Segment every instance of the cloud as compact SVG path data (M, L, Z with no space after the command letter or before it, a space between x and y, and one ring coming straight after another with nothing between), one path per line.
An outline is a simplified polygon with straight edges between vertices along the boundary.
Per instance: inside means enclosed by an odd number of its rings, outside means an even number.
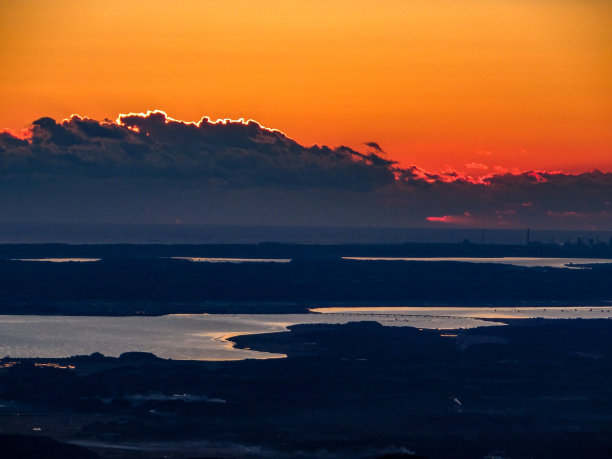
M470 214L466 212L462 215L455 215L433 216L428 216L426 219L431 222L440 223L445 223L461 225L467 225L471 223L472 219Z
M213 121L205 117L196 123L172 119L162 112L122 115L115 121L99 121L76 116L58 122L46 116L35 121L23 136L0 131L0 221L103 221L213 223L390 226L454 225L479 227L586 228L612 229L612 215L609 204L612 193L612 173L594 171L578 174L543 171L512 171L495 167L490 175L474 179L451 169L436 174L414 165L403 168L381 155L382 150L376 142L365 143L371 149L364 153L347 147L303 146L280 131L264 127L252 120L229 120ZM483 169L481 163L472 163L474 167Z
M486 165L482 163L476 162L469 162L471 163L466 163L465 165L468 169L487 170L489 167Z
M365 145L372 148L378 152L383 154L383 150L378 143L374 142L366 142Z
M164 112L157 111L144 114L121 115L116 122L101 122L77 116L59 122L47 117L36 120L32 125L30 143L6 133L0 137L0 174L37 174L65 178L70 176L156 178L170 178L196 181L200 183L210 181L234 187L263 186L371 189L393 181L392 163L374 153L363 154L347 147L331 148L323 146L304 147L278 131L265 128L253 121L229 121L211 122L207 117L196 123L187 123L169 118Z

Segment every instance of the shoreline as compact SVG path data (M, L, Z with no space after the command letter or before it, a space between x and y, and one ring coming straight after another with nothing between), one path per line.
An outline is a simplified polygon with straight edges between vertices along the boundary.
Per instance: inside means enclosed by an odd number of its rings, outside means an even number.
M78 301L23 303L18 302L0 303L0 315L80 316L103 317L158 317L176 314L300 314L316 313L312 309L329 308L383 308L403 307L426 308L541 308L612 307L612 299L607 300L545 300L521 301L509 300L487 301L399 301L324 301L290 302L224 301L183 303L124 301Z
M612 446L610 432L612 397L610 390L612 339L610 320L518 320L505 327L463 330L452 337L434 330L378 326L374 323L294 326L289 332L232 337L237 344L269 352L286 351L286 359L227 361L181 361L161 359L147 353L127 353L115 359L97 354L60 359L29 359L0 370L3 387L0 417L4 434L25 434L81 444L105 458L117 457L118 450L107 445L129 446L147 443L155 446L140 457L156 458L162 452L185 458L206 450L206 442L252 446L251 457L270 457L271 451L281 457L317 457L324 445L331 457L381 457L388 445L401 446L429 459L483 457L490 451L506 450L508 457L536 457L550 459L568 456L580 458L603 457ZM494 430L503 421L503 433Z

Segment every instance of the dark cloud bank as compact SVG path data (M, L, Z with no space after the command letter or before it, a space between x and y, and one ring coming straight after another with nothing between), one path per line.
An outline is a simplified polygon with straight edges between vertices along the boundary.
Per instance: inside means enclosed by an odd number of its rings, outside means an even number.
M117 122L100 122L75 116L59 123L48 117L33 122L29 138L25 140L6 132L0 134L0 221L163 223L172 222L226 224L389 226L459 226L511 228L612 229L612 174L596 171L575 175L559 173L533 172L494 175L476 182L456 174L434 175L415 167L401 168L386 158L376 142L365 143L366 154L346 147L331 148L324 146L304 147L278 131L267 129L254 122L227 121L214 123L205 118L199 123L187 123L171 119L161 112L151 112L145 115L122 115Z

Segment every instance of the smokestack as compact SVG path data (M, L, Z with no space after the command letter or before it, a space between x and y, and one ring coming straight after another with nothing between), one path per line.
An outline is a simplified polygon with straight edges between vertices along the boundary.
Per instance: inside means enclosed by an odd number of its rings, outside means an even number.
M528 227L526 230L526 245L529 245L530 243L530 230Z

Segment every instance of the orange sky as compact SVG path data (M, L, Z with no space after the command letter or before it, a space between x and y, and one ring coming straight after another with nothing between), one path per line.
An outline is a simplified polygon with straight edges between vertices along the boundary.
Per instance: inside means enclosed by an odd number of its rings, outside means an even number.
M612 2L589 0L468 0L299 1L274 0L142 1L3 0L0 11L0 126L18 130L40 116L63 118L74 112L97 119L114 118L120 113L161 109L176 119L197 120L204 115L214 118L253 118L267 126L277 128L303 144L347 145L364 149L362 142L377 141L391 158L439 172L449 166L472 174L492 173L494 167L580 171L596 168L612 172Z

